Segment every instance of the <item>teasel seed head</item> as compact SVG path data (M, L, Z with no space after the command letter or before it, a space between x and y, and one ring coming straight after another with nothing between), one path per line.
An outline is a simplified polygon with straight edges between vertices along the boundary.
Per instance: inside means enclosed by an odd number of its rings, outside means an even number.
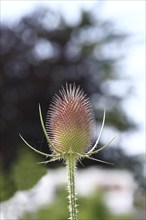
M94 125L94 116L93 112L92 107L85 93L79 87L74 84L66 84L66 87L60 90L60 95L56 95L49 109L47 114L46 125L46 130L50 139L52 143L57 149L63 153L67 153L71 152L76 154L77 153L82 153L87 151L90 147L92 142Z

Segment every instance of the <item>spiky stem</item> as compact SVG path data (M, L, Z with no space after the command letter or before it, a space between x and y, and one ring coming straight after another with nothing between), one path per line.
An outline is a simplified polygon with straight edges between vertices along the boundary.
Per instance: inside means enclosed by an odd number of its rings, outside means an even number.
M68 188L69 196L68 194L69 202L69 209L70 215L69 219L72 220L77 220L77 208L76 199L77 201L76 197L75 182L75 172L76 160L74 156L70 155L67 158L66 162L67 162L68 179Z

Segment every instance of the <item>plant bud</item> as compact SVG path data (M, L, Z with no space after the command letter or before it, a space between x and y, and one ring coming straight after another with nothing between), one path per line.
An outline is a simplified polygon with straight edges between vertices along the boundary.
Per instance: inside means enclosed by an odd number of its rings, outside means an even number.
M77 153L82 153L89 149L93 135L94 122L94 118L92 108L88 98L86 96L82 90L80 90L80 87L76 87L75 84L66 85L65 89L63 88L60 92L60 96L56 95L48 111L47 115L46 126L46 130L48 134L53 145L63 153L70 153L68 152Z

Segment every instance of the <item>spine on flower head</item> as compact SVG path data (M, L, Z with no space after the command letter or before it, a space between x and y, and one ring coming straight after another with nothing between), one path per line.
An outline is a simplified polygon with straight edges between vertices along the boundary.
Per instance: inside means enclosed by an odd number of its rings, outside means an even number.
M63 153L69 153L67 152L78 153L82 153L86 151L91 145L91 141L93 137L94 119L93 111L90 103L88 98L87 98L85 93L79 87L74 84L66 84L66 87L60 90L60 95L55 95L47 114L46 125L46 130L54 146L58 149Z

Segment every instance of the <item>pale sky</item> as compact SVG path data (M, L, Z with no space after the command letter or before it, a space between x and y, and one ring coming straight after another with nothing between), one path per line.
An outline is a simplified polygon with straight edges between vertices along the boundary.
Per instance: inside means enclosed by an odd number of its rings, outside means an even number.
M21 18L25 14L30 12L35 9L36 6L40 5L44 5L58 11L62 11L68 22L71 23L78 21L80 13L81 8L89 10L93 10L94 13L99 13L101 17L106 18L112 19L118 28L118 29L132 34L131 42L125 46L127 46L125 59L121 63L121 74L127 77L131 80L134 87L134 91L133 95L129 98L125 99L123 108L124 107L130 118L132 118L137 122L139 126L139 130L133 133L123 134L120 138L120 140L123 144L127 153L131 154L144 153L145 151L145 95L145 62L146 58L145 53L145 36L146 38L145 28L146 24L145 23L146 17L145 10L146 4L145 0L126 0L128 1L120 0L92 1L83 0L85 1L76 1L78 0L70 1L43 1L27 0L23 1L15 0L17 1L9 0L1 0L0 4L1 4L0 10L1 18L1 22L7 22L9 23L14 22ZM114 135L114 131L105 131L106 136L103 133L103 138L107 138L107 133Z

